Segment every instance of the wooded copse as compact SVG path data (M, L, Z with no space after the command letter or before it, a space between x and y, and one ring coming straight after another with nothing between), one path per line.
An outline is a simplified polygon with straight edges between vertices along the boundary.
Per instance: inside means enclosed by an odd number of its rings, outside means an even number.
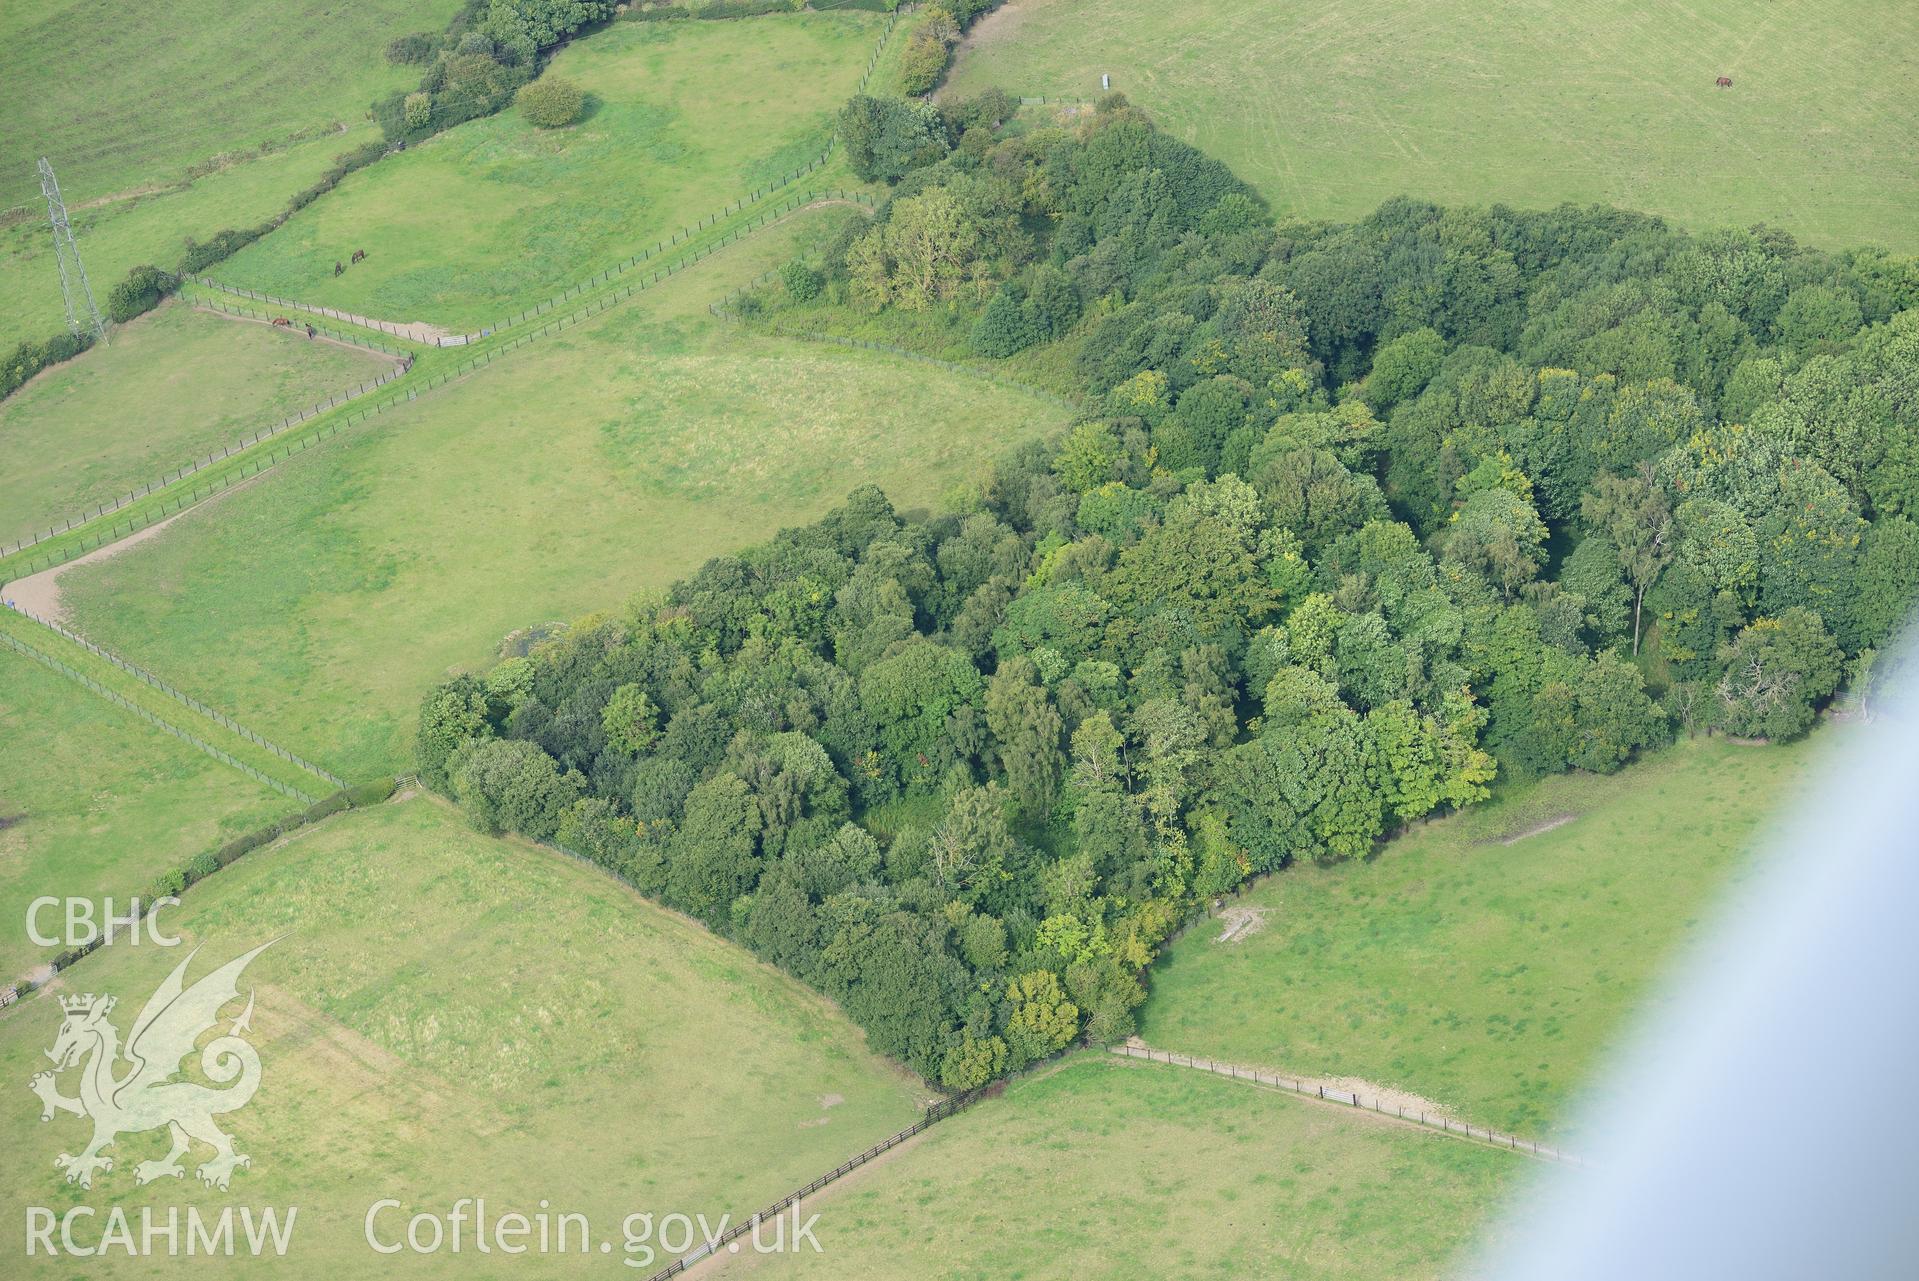
M1684 731L1797 735L1903 619L1919 578L1919 268L1880 252L1819 253L1768 230L1691 235L1617 209L1449 209L1398 199L1357 225L1273 224L1250 188L1116 98L1069 126L1016 129L1003 95L953 106L860 100L842 121L850 159L895 183L891 200L801 273L805 296L762 298L764 309L958 309L986 358L1061 342L1092 413L1061 440L1015 450L937 514L905 516L868 488L820 522L711 563L670 590L588 618L427 698L417 734L421 779L456 798L479 826L564 843L838 1000L880 1049L950 1088L971 1087L1073 1043L1128 1036L1150 962L1170 933L1210 898L1293 861L1362 858L1395 828L1484 798L1495 777L1610 769Z

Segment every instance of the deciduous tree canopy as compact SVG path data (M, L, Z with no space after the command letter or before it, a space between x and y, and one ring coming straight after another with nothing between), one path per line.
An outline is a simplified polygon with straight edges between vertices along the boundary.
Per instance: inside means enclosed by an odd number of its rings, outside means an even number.
M767 307L931 310L987 357L1058 343L1048 366L1075 379L1088 410L1062 440L1013 451L940 513L906 518L870 488L819 522L709 564L668 591L554 636L496 678L452 680L425 701L418 738L422 779L459 797L480 824L556 838L741 941L839 1001L883 1049L950 1087L973 1086L1081 1038L1126 1036L1148 961L1173 927L1206 898L1293 861L1362 858L1393 828L1483 798L1495 776L1615 769L1683 724L1775 738L1803 732L1852 662L1885 640L1915 596L1919 543L1909 516L1919 474L1919 274L1872 256L1809 251L1770 231L1693 236L1611 209L1453 210L1397 199L1357 225L1267 224L1256 197L1223 168L1114 100L1070 127L994 132L1004 109L856 99L841 118L849 156L863 175L899 181L893 199Z

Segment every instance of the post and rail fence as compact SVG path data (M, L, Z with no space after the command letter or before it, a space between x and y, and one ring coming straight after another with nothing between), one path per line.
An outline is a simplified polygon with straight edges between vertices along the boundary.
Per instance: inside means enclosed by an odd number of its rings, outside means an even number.
M273 426L260 429L223 447L220 451L183 465L108 502L103 502L73 517L66 518L61 524L19 539L0 549L0 557L10 556L64 534L87 523L119 511L191 475L240 455L260 444L311 421L341 406L376 391L404 375L410 367L410 361L404 361L379 377L285 418Z
M269 740L220 711L186 694L149 672L52 620L43 618L7 601L13 613L46 628L72 643L77 645L159 692L275 756L339 788L348 786L344 779Z
M826 165L839 145L836 134L817 156L792 171L686 226L649 248L521 312L469 333L454 335L421 334L418 326L376 319L224 283L204 275L189 276L188 281L207 290L370 329L416 343L443 348L465 346L528 323L699 236L705 230ZM11 556L124 508L215 463L225 461L405 374L411 366L411 356L378 342L327 328L327 337L394 356L404 362L393 371L351 393L306 410L192 463L79 515L0 548L0 558ZM838 189L826 192L810 191L798 199L779 202L688 258L683 255L672 267L652 273L638 288L644 288L765 225L771 219L818 200L843 200L872 207L878 202L868 192ZM913 7L904 6L890 14L860 79L857 90L864 92L902 13ZM196 305L256 319L272 319L267 313L210 298L196 298ZM64 562L64 557L35 562L24 573ZM149 520L125 522L128 534L154 522ZM594 315L608 304L598 299L581 312ZM95 548L125 535L119 533L90 545ZM636 292L636 288L612 295L616 302ZM580 313L563 318L562 325L576 322ZM543 335L554 330L551 321L538 332ZM250 477L265 468L256 466L245 474ZM209 495L229 486L209 486ZM375 408L374 413L399 401L391 401ZM307 438L299 448L303 451L315 438ZM161 505L170 514L181 507ZM440 384L445 378L427 383L429 388ZM276 452L267 465L281 460ZM198 486L191 501L199 501ZM333 435L336 428L319 436Z
M559 310L563 306L699 237L703 232L782 189L823 165L830 156L830 150L786 177L743 196L663 240L526 309L469 332L454 334L419 334L416 325L380 320L224 283L205 276L194 276L191 282L204 288L284 309L313 314L367 327L426 345L444 348L468 346L524 325ZM837 189L830 192L809 192L806 199L837 199L872 206L876 200L867 192ZM742 232L764 225L769 211L763 211L702 252L735 241ZM773 209L788 213L794 206L784 200Z
M800 193L768 207L720 237L565 314L552 317L538 329L531 329L420 382L407 381L404 391L326 423L281 448L269 449L265 456L244 447L201 461L134 493L136 501L225 458L236 460L239 466L185 492L163 497L162 502L92 532L61 555L35 559L8 576L19 579L135 533L265 470L377 414L411 401L528 343L577 324L673 276L774 220L811 203L832 199L871 204L871 197L862 192L833 189ZM10 555L76 529L129 504L125 500L0 552L0 556ZM255 435L257 444L316 416L312 414Z
M835 134L817 156L779 178L676 231L672 236L524 311L468 334L420 335L417 327L363 316L224 283L202 274L187 277L189 282L218 293L332 319L422 344L445 348L468 345L552 313L562 305L686 243L719 222L825 166L839 145ZM0 548L2 559L117 511L216 462L224 461L404 374L411 365L411 356L374 341L327 329L327 337L396 356L403 365L353 393L306 410L170 474L50 528ZM646 281L648 285L765 224L770 218L817 199L841 199L873 207L876 199L864 191L836 190L828 193L810 192L799 202L784 201L703 249L691 260L683 259L665 273L656 272ZM889 15L857 85L863 93L896 27L900 15L915 6L902 6ZM197 299L195 304L251 318L272 319L267 314L212 299ZM127 523L131 533L153 522Z
M993 1088L988 1086L938 1101L924 1111L915 1122L755 1213L746 1220L732 1224L712 1240L650 1275L644 1281L667 1281L755 1230L760 1223L770 1221L816 1192L981 1098Z
M158 716L69 665L4 631L0 631L0 643L20 654L35 660L76 682L206 754L274 790L309 805L315 803L319 798L281 781L238 759L216 746Z
M1460 1137L1467 1137L1539 1158L1570 1164L1581 1164L1578 1159L1558 1149L1514 1136L1426 1114L1388 1108L1379 1100L1335 1090L1272 1074L1125 1044L1108 1048L1115 1054L1194 1068L1395 1117ZM994 1089L991 1085L938 1102L926 1110L915 1122L767 1206L745 1220L730 1224L725 1231L649 1276L645 1281L669 1281L768 1222L823 1188L981 1098Z
M326 317L429 345L445 348L470 345L548 314L559 306L687 242L724 219L777 192L826 165L839 146L836 132L818 155L784 175L679 229L667 238L521 312L464 334L420 334L421 325L386 321L222 283L202 274L188 277L196 285L278 307ZM856 87L856 94L864 93L902 14L918 6L902 6L890 13ZM870 205L876 203L869 194L846 192L838 197Z
M322 325L313 325L314 335L333 341L384 354L400 361L410 360L411 352L396 349L363 334ZM269 312L241 306L218 299L194 295L191 300L195 306L227 314L271 323L276 318ZM305 321L293 331L297 333L307 325ZM232 294L229 289L220 289L222 293Z
M1427 1111L1388 1104L1376 1096L1363 1096L1356 1091L1342 1090L1316 1082L1227 1063L1128 1044L1107 1047L1115 1055L1185 1067L1391 1117L1440 1132L1485 1143L1542 1159L1572 1165L1584 1165L1583 1161L1561 1149L1506 1133L1453 1120Z

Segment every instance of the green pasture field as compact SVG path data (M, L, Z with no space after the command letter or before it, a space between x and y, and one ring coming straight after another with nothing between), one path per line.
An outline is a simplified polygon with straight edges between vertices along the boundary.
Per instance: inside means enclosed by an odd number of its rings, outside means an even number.
M970 347L970 334L979 314L979 303L969 300L937 304L919 313L892 308L874 312L854 302L834 302L827 292L806 303L794 302L777 280L768 282L756 291L764 307L763 316L766 325L799 333L817 333L888 344L963 365L1072 399L1083 391L1073 365L1085 332L1084 326L1056 341L1034 344L1009 357L994 359L982 358Z
M386 372L394 362L381 354L227 317L171 302L157 311L113 331L113 341L46 371L0 404L0 472L7 480L0 492L0 543L40 530L148 481Z
M219 157L274 148L364 120L374 99L417 85L421 68L388 65L383 53L388 41L409 31L441 31L458 7L458 0L366 0L347 5L318 0L12 0L0 10L0 84L6 85L6 107L0 114L0 206L31 205L41 197L35 165L43 155L52 162L68 204L180 181L194 167Z
M26 932L27 905L42 896L126 899L144 891L153 878L236 835L298 810L299 804L242 775L25 656L0 647L0 822L0 986L62 949L33 945ZM54 925L54 914L42 919L43 930Z
M575 80L590 94L583 120L559 131L535 128L514 109L460 126L347 178L335 191L214 271L222 282L392 321L425 321L465 330L502 319L616 263L816 159L831 139L834 115L854 89L884 26L879 14L851 13L772 15L737 21L620 22L564 48L543 74ZM817 186L854 185L835 164L801 180ZM369 257L335 278L332 268L359 248Z
M1444 1276L1504 1197L1539 1168L1524 1158L1184 1069L1129 1062L1091 1051L1009 1084L1004 1095L932 1127L916 1144L855 1173L814 1202L822 1253L730 1257L717 1275L865 1278L937 1277L953 1279L1136 1277L1282 1277L1290 1281L1400 1281Z
M159 1207L298 1206L289 1264L299 1276L523 1276L531 1259L459 1254L375 1256L363 1240L363 1220L374 1201L391 1196L405 1209L378 1222L401 1234L414 1211L446 1212L459 1197L485 1197L493 1212L580 1211L617 1249L627 1213L739 1213L772 1200L913 1120L924 1088L863 1048L860 1033L819 996L595 871L552 852L476 834L444 803L417 796L333 818L247 857L190 890L170 921L200 953L190 979L270 939L278 939L243 976L256 1001L252 1025L264 1072L256 1098L220 1120L252 1160L224 1194L197 1184L190 1157L186 1178L135 1187L133 1165L165 1153L165 1132L123 1136L90 1193L65 1185L52 1157L85 1142L84 1123L69 1115L43 1125L38 1101L25 1087L61 1021L55 996L85 991L114 994L121 1033L186 948L112 946L63 973L48 991L0 1015L0 1075L13 1084L0 1103L0 1134L9 1158L0 1174L0 1204L18 1225L27 1206ZM262 1265L248 1258L128 1259L89 1259L88 1273L185 1277L250 1275ZM20 1260L20 1276L72 1276L72 1259ZM620 1253L563 1267L626 1274Z
M291 760L226 725L205 712L105 656L67 638L13 609L0 610L0 633L33 651L24 655L73 683L77 696L99 698L138 717L123 704L128 703L170 727L198 741L187 744L216 759L220 752L230 759L222 761L243 776L265 784L295 804L310 804L337 790L339 784L316 770ZM40 658L62 664L57 670Z
M1349 1076L1420 1095L1472 1122L1535 1137L1578 1138L1569 1107L1626 1024L1657 998L1659 981L1726 892L1753 866L1752 847L1836 729L1795 744L1751 748L1716 739L1684 742L1612 776L1562 775L1410 832L1366 862L1325 869L1301 865L1265 880L1232 904L1266 911L1262 928L1237 942L1221 943L1218 921L1195 924L1155 967L1140 1034L1153 1047L1315 1076Z
M978 25L947 83L958 94L997 84L1016 94L1094 100L1101 79L1260 189L1280 215L1350 220L1401 194L1450 203L1547 207L1563 201L1603 202L1664 215L1695 229L1768 221L1811 243L1837 247L1874 243L1906 253L1919 247L1919 94L1919 6L1874 0L1698 0L1688 5L1599 0L1573 5L1514 0L1348 0L1306 5L1227 0L1197 8L1137 0L1016 0Z
M98 202L100 194L63 179L72 230L104 316L109 290L135 266L149 263L170 271L180 266L188 237L205 242L225 228L255 228L286 208L290 196L314 183L337 157L381 136L376 125L363 122L284 149L247 158L188 182L129 197ZM0 219L0 295L8 304L0 310L0 351L10 351L22 340L41 341L66 328L60 281L44 204L29 204Z
M614 605L642 587L663 586L715 555L819 516L861 483L880 484L903 510L929 505L1014 442L1064 427L1066 411L1020 392L884 355L753 335L708 316L706 303L827 234L847 212L821 209L766 230L595 319L537 342L430 395L351 430L114 558L72 568L61 580L64 603L76 629L350 780L407 769L419 696L452 671L485 663L506 633Z

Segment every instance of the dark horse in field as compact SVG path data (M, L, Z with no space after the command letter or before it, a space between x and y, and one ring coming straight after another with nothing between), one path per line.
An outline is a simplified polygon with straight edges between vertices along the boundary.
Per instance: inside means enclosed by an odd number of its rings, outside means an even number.
M1716 79L1716 86L1720 88L1729 88L1733 86L1733 80L1729 77L1721 76Z
M351 255L351 264L357 264L362 261L367 257L367 252L363 249L358 249Z

